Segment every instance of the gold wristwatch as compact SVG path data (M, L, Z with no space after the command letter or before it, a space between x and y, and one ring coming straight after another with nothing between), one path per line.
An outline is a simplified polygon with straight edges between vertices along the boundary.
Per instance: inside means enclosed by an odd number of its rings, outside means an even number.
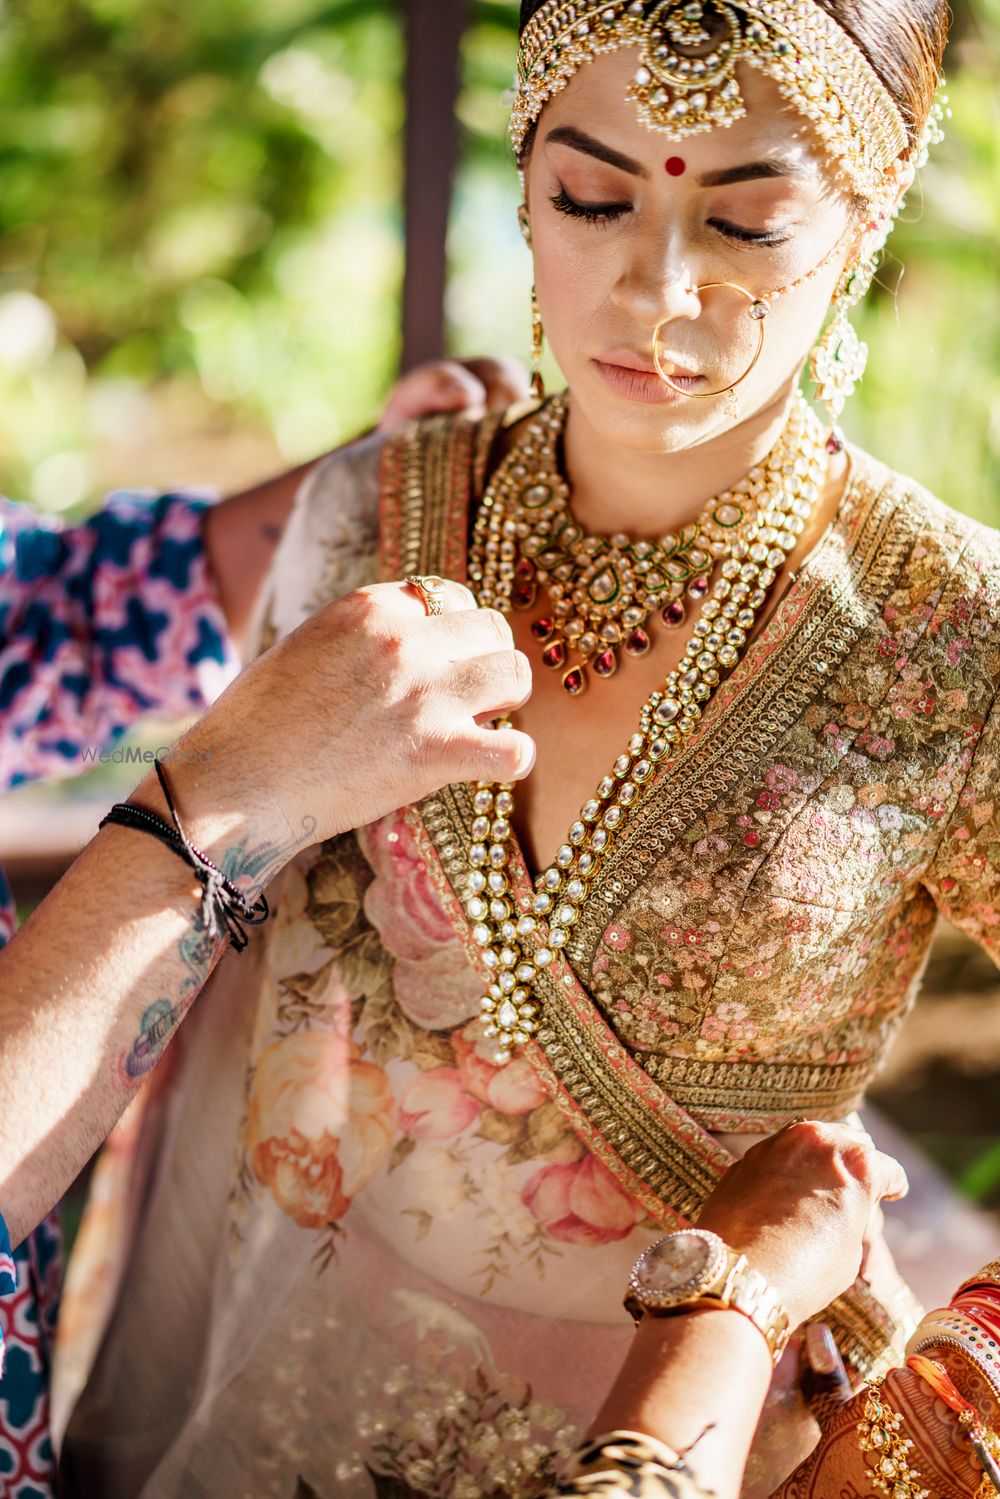
M632 1269L624 1305L638 1323L644 1315L669 1316L693 1307L733 1308L749 1318L764 1336L776 1364L791 1337L788 1316L767 1280L749 1265L746 1256L728 1247L715 1233L698 1229L688 1229L669 1234L642 1252Z

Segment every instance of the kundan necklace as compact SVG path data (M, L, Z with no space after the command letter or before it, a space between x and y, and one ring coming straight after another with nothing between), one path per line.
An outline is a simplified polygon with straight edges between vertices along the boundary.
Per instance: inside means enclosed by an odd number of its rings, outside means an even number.
M798 395L782 436L767 458L710 509L722 537L700 522L707 541L686 551L711 552L711 566L695 560L690 576L703 581L701 610L679 665L641 705L638 730L574 822L552 865L538 876L531 912L516 916L508 879L514 796L512 785L478 783L473 792L474 817L464 894L472 935L493 978L481 1003L486 1035L497 1039L500 1062L536 1032L541 1014L536 981L567 944L605 852L627 823L662 764L671 758L695 729L723 676L737 664L787 556L794 550L821 491L827 464L822 427ZM523 543L536 536L559 536L560 560L551 569L581 566L567 557L577 538L562 534L569 523L569 488L556 463L568 407L565 397L556 397L539 410L497 470L485 494L474 530L468 575L480 603L507 612L517 601L514 595L542 583L552 592L546 547L533 554ZM636 566L651 558L625 537L614 537L594 559L599 570L590 575L590 591L601 570L610 568L637 600L628 609L657 608L662 589ZM578 639L576 622L586 617L582 583L556 600L573 610L560 639ZM531 520L548 512L562 515L561 531L531 525ZM741 513L728 527L717 512L728 505ZM669 560L662 542L654 569L660 572ZM628 582L623 558L628 558L637 582ZM530 579L519 555L536 569ZM642 625L624 620L623 626L634 631ZM573 581L568 575L554 580L561 586Z
M548 419L532 423L515 452L498 469L488 490L489 505L480 511L474 539L471 575L482 604L504 610L533 608L543 586L552 604L531 626L531 635L543 645L542 662L549 668L563 671L562 684L569 696L578 697L587 689L589 673L607 679L617 671L619 648L632 657L646 655L653 642L646 626L654 613L671 631L685 624L688 604L705 600L715 564L730 554L734 540L746 533L759 508L748 490L736 488L711 501L696 522L655 542L635 541L620 533L607 537L586 535L571 513L569 488L559 470L559 448L567 413L566 398L556 397L547 408ZM580 659L566 666L574 650Z

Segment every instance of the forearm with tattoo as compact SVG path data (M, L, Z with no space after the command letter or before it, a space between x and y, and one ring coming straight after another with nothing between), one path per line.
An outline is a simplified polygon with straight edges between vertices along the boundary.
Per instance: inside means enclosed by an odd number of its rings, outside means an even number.
M160 1060L178 1026L194 1002L215 963L225 950L226 942L208 933L198 903L192 898L191 927L181 936L177 950L178 988L176 994L159 996L142 1012L137 1033L128 1049L119 1055L117 1077L126 1091L136 1088ZM299 848L310 841L316 824L311 820L294 839L290 835L282 844L268 839L251 848L246 839L223 853L218 861L224 875L249 893L257 893Z
M207 931L202 921L200 891L190 870L156 839L132 829L109 824L99 833L0 956L0 1052L0 1209L16 1243L47 1213L105 1137L140 1083L158 1062L227 944ZM220 836L213 840L214 811L185 828L241 889L258 891L311 836L312 824L269 838L249 834L230 817L219 820ZM189 794L182 803L192 808L199 798Z

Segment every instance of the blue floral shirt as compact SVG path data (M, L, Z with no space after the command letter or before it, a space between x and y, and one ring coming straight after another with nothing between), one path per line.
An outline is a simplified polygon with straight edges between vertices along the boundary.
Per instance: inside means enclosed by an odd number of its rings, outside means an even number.
M142 495L119 492L86 522L70 527L0 498L0 791L29 781L81 773L144 715L175 719L206 707L238 671L238 660L206 562L201 522L210 498L188 494ZM53 1213L13 1254L0 1219L0 1332L5 1348L0 1390L0 1499L48 1499L54 1492L54 1460L49 1431L49 1384L61 1272L58 1218ZM0 871L0 945L14 932L14 908L7 882Z

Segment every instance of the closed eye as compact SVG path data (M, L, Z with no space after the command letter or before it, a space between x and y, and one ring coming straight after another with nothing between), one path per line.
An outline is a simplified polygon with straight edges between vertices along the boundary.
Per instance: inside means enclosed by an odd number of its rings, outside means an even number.
M557 211L571 217L581 219L594 224L605 224L615 221L632 208L631 203L625 202L597 203L583 203L571 198L561 184L558 192L551 196L550 201Z
M726 237L740 243L757 245L776 246L786 243L792 236L786 229L777 229L766 231L752 231L726 221L714 218L708 220L708 224Z
M559 190L550 197L550 202L557 211L569 217L580 219L593 224L606 224L616 221L632 209L632 203L624 201L598 203L582 202L571 197L564 187L560 184ZM793 236L786 230L753 231L721 219L710 219L708 225L727 238L738 243L774 247L785 243Z

